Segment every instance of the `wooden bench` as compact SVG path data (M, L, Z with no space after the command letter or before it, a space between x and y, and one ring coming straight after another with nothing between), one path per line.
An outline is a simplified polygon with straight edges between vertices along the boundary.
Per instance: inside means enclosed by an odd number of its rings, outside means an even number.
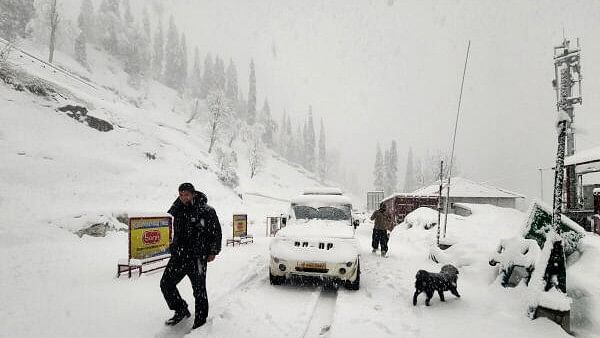
M226 239L226 246L230 245L235 246L236 242L239 245L244 244L253 243L253 235L246 235L248 236L236 237Z
M133 269L138 271L138 276L141 276L141 274L161 269L166 266L165 260L170 258L170 254L163 255L152 257L144 259L121 259L118 261L117 272L117 277L120 277L121 273L128 272L128 278L131 278Z

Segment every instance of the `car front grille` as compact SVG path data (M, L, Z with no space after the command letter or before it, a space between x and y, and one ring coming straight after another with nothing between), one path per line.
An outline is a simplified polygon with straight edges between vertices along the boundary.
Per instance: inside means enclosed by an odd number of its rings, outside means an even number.
M295 270L299 272L303 272L322 273L326 273L330 270L329 269L317 268L299 267L295 267Z

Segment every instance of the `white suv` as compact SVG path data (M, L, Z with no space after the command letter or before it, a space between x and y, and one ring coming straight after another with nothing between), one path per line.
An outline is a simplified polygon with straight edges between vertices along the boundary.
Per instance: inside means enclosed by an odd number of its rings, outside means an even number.
M343 195L339 189L331 188L317 188L307 190L301 195L291 201L290 217L285 228L277 232L270 245L270 280L271 284L279 285L292 276L316 277L336 283L343 283L347 289L358 290L360 283L359 243L355 236L355 229L358 222L353 222L351 213L352 206L349 198Z

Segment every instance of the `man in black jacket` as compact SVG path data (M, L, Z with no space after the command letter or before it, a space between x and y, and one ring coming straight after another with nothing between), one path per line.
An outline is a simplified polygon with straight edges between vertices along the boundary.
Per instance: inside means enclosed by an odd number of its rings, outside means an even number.
M191 183L184 183L179 186L179 196L168 211L174 218L174 237L170 247L171 257L166 267L160 282L161 291L170 309L175 311L174 316L166 321L165 325L175 325L185 318L191 316L187 304L178 291L177 284L187 275L191 282L195 301L195 317L193 329L205 325L208 312L208 302L206 288L206 280L207 262L213 261L220 251L222 235L218 217L214 209L208 205L206 195L196 190Z

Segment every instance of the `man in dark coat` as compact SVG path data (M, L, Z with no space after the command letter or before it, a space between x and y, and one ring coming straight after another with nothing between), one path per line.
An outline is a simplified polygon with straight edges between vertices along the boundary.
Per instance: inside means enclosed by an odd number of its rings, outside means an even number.
M381 256L386 257L388 249L388 244L389 236L388 232L393 229L392 219L389 213L387 213L385 203L380 203L380 208L373 213L370 219L374 221L374 226L372 236L372 251L374 254L380 245L381 247Z
M222 235L218 217L214 209L208 205L206 195L196 190L191 183L184 183L179 186L179 196L168 211L174 218L174 237L170 247L171 256L160 281L161 290L170 309L175 311L174 316L166 321L165 325L175 325L185 318L191 315L186 302L182 298L177 288L177 284L186 276L191 280L195 302L195 317L193 329L205 325L208 312L208 302L206 288L206 280L207 262L213 261L220 251Z

